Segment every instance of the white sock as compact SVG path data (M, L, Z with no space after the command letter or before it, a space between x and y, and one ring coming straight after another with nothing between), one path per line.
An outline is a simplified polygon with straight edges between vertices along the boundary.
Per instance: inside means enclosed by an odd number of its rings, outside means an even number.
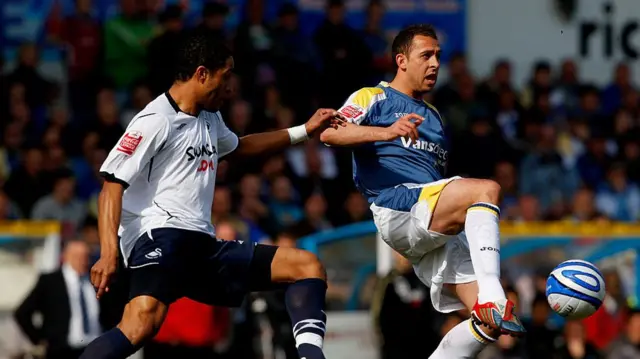
M478 298L480 303L484 303L506 298L505 294L500 282L500 250L499 219L500 211L498 207L492 204L479 202L472 205L468 208L465 223L465 230L469 245L472 263L477 279L479 290Z
M492 338L482 331L478 326L469 319L462 322L449 331L444 337L437 348L428 359L468 359L475 358L487 345L496 341L496 339Z

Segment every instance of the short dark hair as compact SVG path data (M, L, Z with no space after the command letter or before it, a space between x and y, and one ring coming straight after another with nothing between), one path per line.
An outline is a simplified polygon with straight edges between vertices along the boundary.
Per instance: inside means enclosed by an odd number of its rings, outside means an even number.
M426 36L438 40L435 28L429 24L417 24L415 25L411 25L401 30L396 36L392 44L392 57L393 63L397 66L395 58L399 54L408 55L411 49L413 39L417 36Z
M201 32L195 31L190 31L184 38L176 56L176 65L175 80L180 81L185 81L191 78L199 66L203 66L210 70L214 71L223 68L228 60L232 55L231 51L221 42L217 40L213 37Z

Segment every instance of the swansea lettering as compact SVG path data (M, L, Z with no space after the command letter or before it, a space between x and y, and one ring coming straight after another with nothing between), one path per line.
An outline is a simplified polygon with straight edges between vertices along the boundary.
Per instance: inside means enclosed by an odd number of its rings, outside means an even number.
M187 160L190 161L202 157L210 157L214 155L217 155L217 151L216 147L209 144L205 144L197 147L191 146L186 150Z

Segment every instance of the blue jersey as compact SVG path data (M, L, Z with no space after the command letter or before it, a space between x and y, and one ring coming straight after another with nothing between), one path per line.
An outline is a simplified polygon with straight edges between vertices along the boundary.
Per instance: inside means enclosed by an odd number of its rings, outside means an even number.
M371 204L381 191L402 184L424 184L443 179L448 154L443 126L442 119L435 107L423 101L415 99L392 88L385 82L381 82L378 86L360 89L351 95L339 111L349 122L363 126L387 127L406 114L414 113L424 117L424 122L418 127L419 141L413 141L409 138L399 138L392 141L386 141L364 144L353 149L353 174L355 185Z

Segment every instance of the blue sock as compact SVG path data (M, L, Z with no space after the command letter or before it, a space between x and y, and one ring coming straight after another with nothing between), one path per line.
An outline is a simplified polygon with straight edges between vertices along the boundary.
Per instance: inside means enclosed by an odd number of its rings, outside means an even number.
M326 316L324 312L325 302L325 296L327 288L326 282L321 279L314 278L312 279L306 279L295 282L288 287L285 300L287 309L293 326L293 331L296 345L300 358L309 359L325 359L322 349L323 341L326 329Z
M88 345L82 354L79 359L125 359L137 351L137 350L119 328L116 327L105 333L96 339Z

